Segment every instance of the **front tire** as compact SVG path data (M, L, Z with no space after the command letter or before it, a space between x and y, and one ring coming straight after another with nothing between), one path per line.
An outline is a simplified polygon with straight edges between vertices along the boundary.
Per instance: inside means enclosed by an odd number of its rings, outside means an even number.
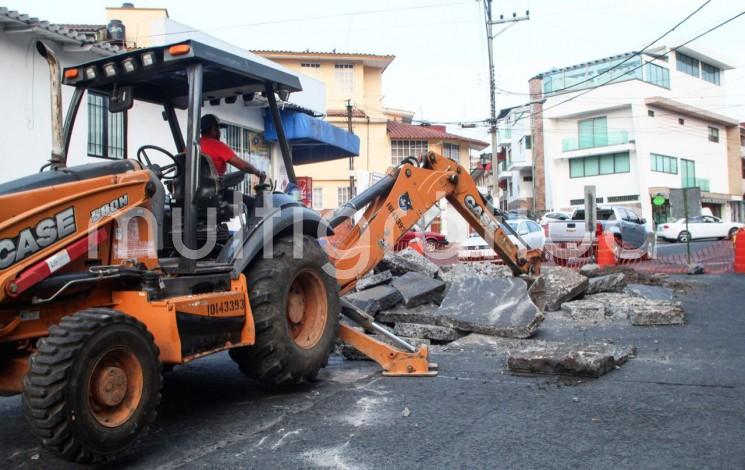
M79 463L93 463L107 460L125 451L147 428L155 418L162 382L159 351L145 325L130 316L108 309L86 309L62 319L60 324L49 329L49 336L40 340L37 351L30 357L30 369L24 380L23 407L32 431L45 448L71 461Z
M731 228L729 232L728 233L727 239L731 240L734 239L735 236L738 231L738 229L736 228Z
M686 231L683 231L678 235L677 240L678 242L683 243L688 242L690 239L690 233Z
M247 376L273 386L279 386L315 380L317 373L326 363L334 345L339 325L339 302L338 285L335 278L323 270L328 264L328 258L316 239L305 235L301 237L286 236L275 241L272 258L259 257L246 272L249 290L249 298L254 319L257 340L253 346L230 349L230 356ZM297 258L292 255L297 242L302 243L302 256Z

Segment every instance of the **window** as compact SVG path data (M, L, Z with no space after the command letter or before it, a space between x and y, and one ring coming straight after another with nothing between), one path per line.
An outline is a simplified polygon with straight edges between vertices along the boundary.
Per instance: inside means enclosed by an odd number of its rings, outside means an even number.
M700 77L699 62L698 60L686 55L676 51L676 67L678 71L682 72L695 77Z
M719 129L714 127L708 127L708 137L710 142L714 142L718 143L719 141Z
M666 88L670 88L669 70L666 68L652 63L648 63L646 67L646 81L653 84Z
M221 140L233 150L239 158L249 162L260 170L270 174L271 156L271 145L264 141L263 134L255 132L247 128L226 123L226 127L221 134ZM241 192L251 194L252 188L258 181L258 177L246 175L245 180L235 189Z
M126 111L111 114L108 110L108 97L104 95L88 92L88 139L87 152L89 156L114 159L122 159L126 157Z
M392 140L391 143L392 160L392 165L396 166L402 163L403 160L408 157L416 157L428 151L428 145L427 141L411 140Z
M609 203L622 202L626 202L637 201L639 200L639 196L638 194L636 195L628 195L614 196L610 196L607 198Z
M317 77L320 75L320 63L301 63L301 68L303 73L310 76Z
M655 111L650 109L649 111L648 109L648 116L650 117L654 117L655 115Z
M678 121L679 125L684 125L685 123L685 122L684 118L679 118Z
M460 147L458 144L444 143L443 146L444 157L448 158L457 162L459 161L459 155Z
M604 116L591 119L578 121L579 141L579 149L598 147L608 145L607 122L607 118Z
M337 198L338 207L340 207L347 203L351 199L350 194L350 190L349 186L343 186L337 188L337 194L338 200Z
M678 158L672 157L651 153L651 170L657 172L667 173L672 174L678 174Z
M742 179L745 179L745 159L743 159L741 160L742 168Z
M683 188L696 187L696 181L695 162L691 160L681 159L681 184Z
M701 70L702 74L701 78L704 80L717 85L720 85L720 69L711 65L701 62L702 69Z
M527 151L528 150L532 148L532 136L530 135L528 135L524 137L524 147Z
M337 91L349 93L353 92L354 78L354 68L353 64L335 64L335 82Z
M533 181L533 177L531 176L524 176L523 178L523 182L531 182Z
M630 171L629 152L620 153L572 159L570 161L570 177L573 178L622 173L626 173Z
M312 193L312 207L315 209L323 209L323 187L314 187Z

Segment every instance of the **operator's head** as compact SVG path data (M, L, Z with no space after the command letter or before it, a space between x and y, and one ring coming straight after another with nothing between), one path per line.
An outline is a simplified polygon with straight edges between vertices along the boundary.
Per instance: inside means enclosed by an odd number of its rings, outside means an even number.
M227 125L220 123L219 119L213 114L207 114L201 117L200 127L202 136L204 136L220 140L220 128Z

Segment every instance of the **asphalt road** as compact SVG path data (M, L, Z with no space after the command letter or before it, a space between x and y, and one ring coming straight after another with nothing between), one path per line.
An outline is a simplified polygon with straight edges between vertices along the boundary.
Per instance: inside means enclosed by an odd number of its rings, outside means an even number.
M745 362L745 276L704 276L686 278L696 286L682 297L690 322L686 326L638 327L622 324L583 327L557 320L549 314L538 334L541 339L583 341L607 340L637 346L637 357L600 379L577 381L545 376L537 377L516 376L505 373L505 358L486 346L435 353L433 358L441 367L437 378L383 378L372 364L344 361L335 356L319 384L276 394L243 377L224 354L208 358L167 374L160 416L150 432L117 466L148 469L193 468L407 468L604 469L691 468L742 469L745 465ZM26 428L18 397L0 399L0 454L5 460L4 468L66 468L57 459L41 450Z
M683 255L687 252L686 243L669 242L658 240L657 243L657 252L658 256ZM691 248L691 253L711 248L721 243L721 240L713 239L702 239L700 240L692 240L690 244Z

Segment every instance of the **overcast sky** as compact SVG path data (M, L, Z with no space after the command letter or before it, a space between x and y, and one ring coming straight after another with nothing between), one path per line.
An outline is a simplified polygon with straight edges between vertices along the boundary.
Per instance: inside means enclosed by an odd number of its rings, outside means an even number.
M469 121L486 119L489 114L488 67L481 0L287 0L211 1L135 0L135 5L142 7L167 7L171 18L248 49L281 49L394 54L396 59L384 74L385 106L415 110L417 119L436 121ZM515 24L495 40L497 86L508 92L498 95L497 107L505 107L524 102L528 79L539 72L639 49L669 29L705 0L494 0L494 14L509 16L516 11L520 17L529 9L531 20ZM736 67L724 75L729 96L728 109L718 111L745 120L745 20L744 16L692 44ZM0 4L55 23L104 23L104 7L118 4L99 0L52 1L0 0ZM745 9L745 0L713 0L709 5L659 44L676 45ZM486 129L462 130L461 133L486 138Z

